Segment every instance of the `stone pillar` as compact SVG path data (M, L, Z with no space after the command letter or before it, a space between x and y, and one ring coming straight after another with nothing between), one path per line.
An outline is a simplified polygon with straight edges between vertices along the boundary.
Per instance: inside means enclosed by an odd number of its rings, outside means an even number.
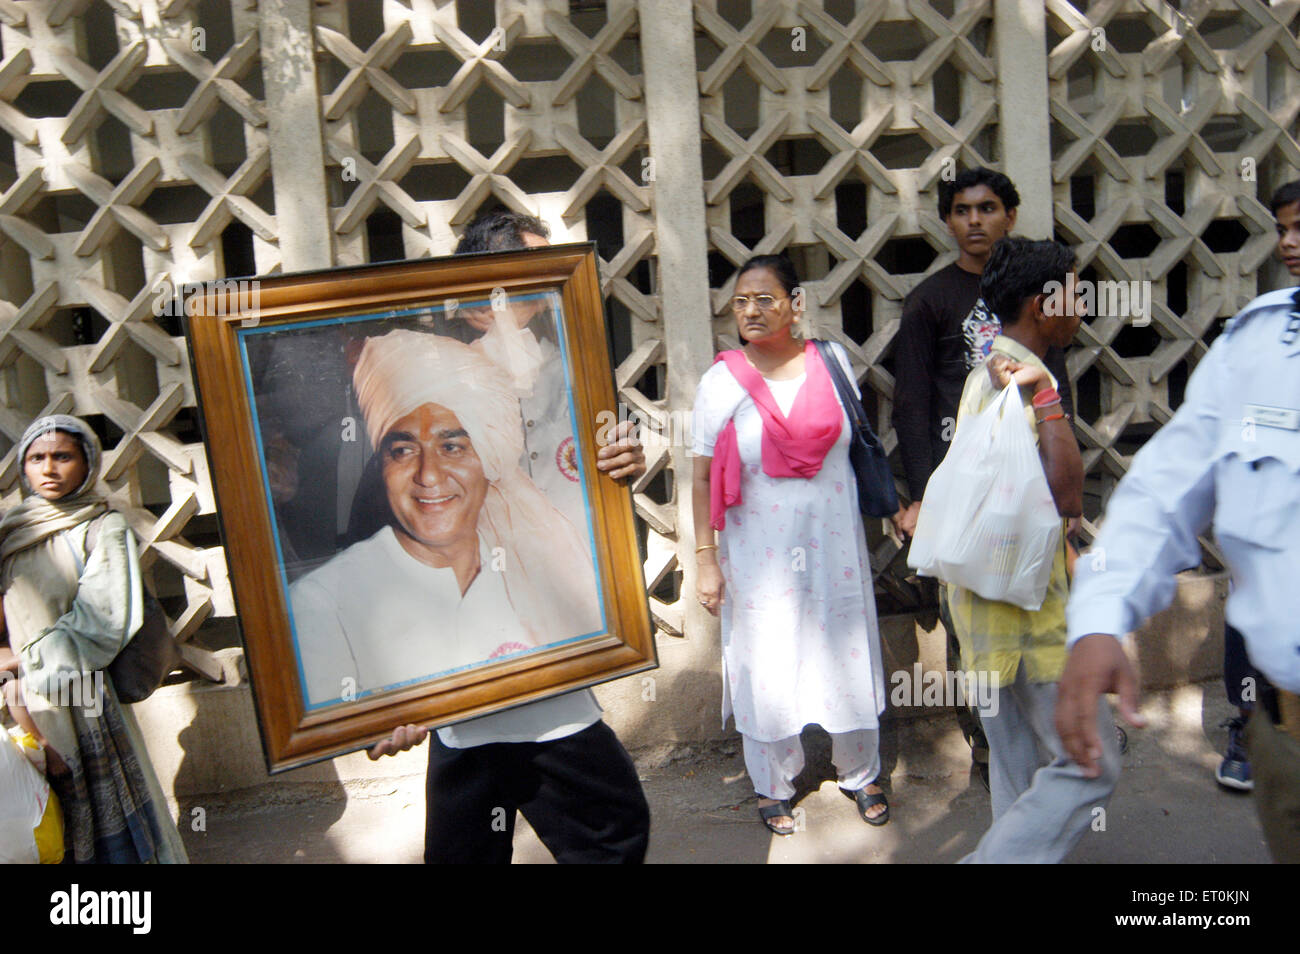
M998 78L999 118L999 147L1002 170L1015 182L1021 198L1016 232L1030 238L1043 239L1052 237L1054 225L1049 120L1049 98L1045 11L1041 0L994 0L995 66Z
M260 8L261 56L265 88L276 217L283 271L290 272L333 266L332 230L327 202L325 152L312 23L312 0L261 0Z
M680 0L639 0L647 121L654 168L653 192L664 328L668 358L668 401L673 408L690 406L698 380L713 360L707 264L708 249L701 147L701 119L695 57L693 18L682 15Z
M654 165L653 201L667 371L667 409L682 414L692 408L695 389L714 356L707 263L708 249L701 148L701 125L693 16L682 0L638 0L648 133ZM708 738L717 736L717 696L720 689L720 657L716 622L695 600L695 544L691 492L694 461L683 445L671 449L679 562L682 569L683 640L660 640L662 671L674 681L677 714L658 719L659 740Z

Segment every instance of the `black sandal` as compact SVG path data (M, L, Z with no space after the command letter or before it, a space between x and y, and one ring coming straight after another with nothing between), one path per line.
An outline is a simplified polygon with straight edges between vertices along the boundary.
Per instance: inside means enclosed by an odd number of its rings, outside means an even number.
M769 806L758 805L758 813L763 823L772 833L782 836L794 835L795 830L793 820L788 828L776 826L771 820L783 816L793 818L793 813L789 800L780 800Z
M840 789L845 796L855 801L861 818L870 825L877 827L885 825L888 821L890 813L887 798L884 792L876 793L867 793L865 785L862 789L855 791ZM885 810L878 815L873 817L867 814L868 809L878 805L885 805ZM867 785L879 784L873 781Z

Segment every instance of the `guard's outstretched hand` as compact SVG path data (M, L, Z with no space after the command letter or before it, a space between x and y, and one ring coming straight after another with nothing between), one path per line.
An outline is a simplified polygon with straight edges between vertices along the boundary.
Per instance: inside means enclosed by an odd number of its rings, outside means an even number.
M1055 721L1057 730L1068 756L1080 766L1088 777L1097 777L1101 771L1098 761L1103 753L1096 720L1099 697L1105 693L1118 693L1120 714L1132 726L1142 728L1146 722L1138 712L1138 684L1136 675L1117 638L1102 634L1091 634L1078 641L1071 650L1059 687Z

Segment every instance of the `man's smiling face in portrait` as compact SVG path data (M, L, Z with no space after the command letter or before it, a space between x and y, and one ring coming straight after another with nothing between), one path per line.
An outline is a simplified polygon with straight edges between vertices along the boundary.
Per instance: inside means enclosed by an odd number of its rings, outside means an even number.
M446 566L468 547L477 548L477 522L489 485L482 463L459 419L448 408L426 403L396 422L389 430L381 443L382 471L388 502L400 526L399 538L406 549L423 562L436 566Z

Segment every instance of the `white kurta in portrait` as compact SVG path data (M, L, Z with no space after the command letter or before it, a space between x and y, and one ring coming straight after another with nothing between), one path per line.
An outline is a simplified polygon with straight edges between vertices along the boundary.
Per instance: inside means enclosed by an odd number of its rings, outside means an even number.
M339 701L348 689L357 695L531 649L536 643L518 620L508 598L501 573L493 571L491 553L481 552L482 568L462 597L453 569L432 567L412 557L401 546L392 527L386 527L373 536L350 547L290 586L293 618L309 705Z
M812 479L768 477L761 468L762 421L755 404L721 361L705 373L696 396L693 431L693 453L710 457L718 435L733 413L742 465L741 503L727 510L726 527L719 535L719 562L727 585L721 612L724 686L723 720L733 713L738 731L758 741L775 741L797 735L806 724L817 723L832 734L877 727L885 696L878 627L869 561L854 479L848 459L849 427L845 416L839 438L827 454L820 472ZM782 413L789 413L805 376L788 381L766 381ZM837 344L834 349L848 372L848 361Z

